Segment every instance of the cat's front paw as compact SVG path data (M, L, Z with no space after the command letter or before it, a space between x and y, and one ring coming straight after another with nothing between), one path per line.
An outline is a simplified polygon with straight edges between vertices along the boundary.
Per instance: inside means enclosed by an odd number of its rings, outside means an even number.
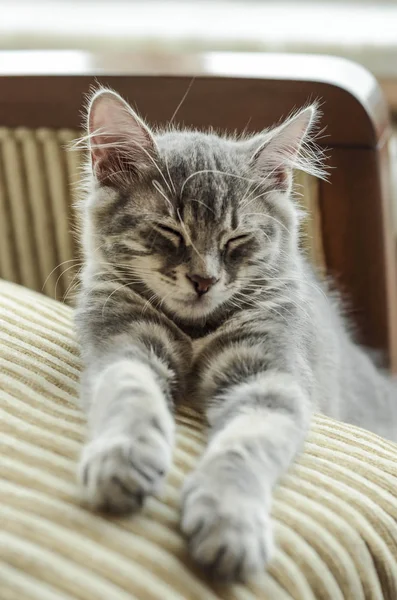
M200 468L187 479L183 492L183 499L181 528L188 541L189 550L194 560L209 571L212 576L226 580L245 580L252 575L263 570L271 558L273 547L273 539L272 526L269 513L269 503L246 490L242 490L235 486L225 486L222 490L222 481L210 473L206 473L204 468Z
M134 435L124 433L101 436L88 443L84 449L80 463L79 476L85 499L92 508L114 512L134 512L141 508L146 497L158 491L171 463L173 449L157 428L148 426Z

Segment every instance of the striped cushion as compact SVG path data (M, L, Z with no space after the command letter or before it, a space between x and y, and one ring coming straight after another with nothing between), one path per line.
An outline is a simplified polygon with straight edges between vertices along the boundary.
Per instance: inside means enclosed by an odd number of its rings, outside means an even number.
M277 489L274 510L277 550L269 570L247 586L237 585L227 588L209 584L190 563L178 527L178 492L185 473L193 467L205 444L205 434L199 417L187 409L181 410L177 417L178 433L174 464L163 497L151 499L140 516L125 519L107 518L89 513L81 506L75 480L75 469L85 432L84 418L77 403L79 367L78 349L71 325L71 309L11 283L0 283L0 475L0 600L153 600L253 600L369 600L397 598L397 446L371 434L320 416L316 418L305 452Z

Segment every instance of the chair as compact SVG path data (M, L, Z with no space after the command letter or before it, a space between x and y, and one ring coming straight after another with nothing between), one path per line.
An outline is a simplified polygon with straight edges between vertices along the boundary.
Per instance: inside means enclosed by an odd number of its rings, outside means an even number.
M201 418L187 407L178 412L178 440L174 465L163 499L151 499L141 516L121 521L90 514L81 507L74 479L75 465L84 435L84 419L77 404L79 367L78 348L71 325L72 308L45 296L69 297L75 281L65 270L75 273L79 252L71 232L78 224L73 205L83 155L66 151L65 146L79 135L84 94L96 83L111 86L132 102L151 124L163 124L170 120L194 127L210 127L230 131L259 131L316 97L322 100L324 134L318 143L328 149L329 182L297 175L308 217L305 226L306 249L319 271L332 275L343 296L347 298L360 342L382 353L391 369L397 368L397 326L396 267L389 157L391 130L387 109L375 79L361 67L340 58L261 54L217 54L182 56L91 55L76 53L9 53L0 53L0 99L0 275L5 281L0 284L0 407L0 432L4 441L0 462L4 483L0 487L0 578L1 600L121 598L204 599L391 599L397 598L396 446L362 430L317 416L305 451L277 489L274 508L278 549L268 572L246 586L221 587L208 581L190 562L178 530L178 489L185 472L192 468L206 438Z

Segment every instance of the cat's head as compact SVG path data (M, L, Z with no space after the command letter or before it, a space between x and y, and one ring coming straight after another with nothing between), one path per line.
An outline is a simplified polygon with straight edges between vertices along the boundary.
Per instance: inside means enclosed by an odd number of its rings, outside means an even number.
M91 160L92 186L87 204L85 229L90 233L85 245L87 259L96 261L99 268L114 269L124 282L141 289L152 303L182 319L201 320L223 306L238 305L243 299L255 294L264 278L280 274L297 249L298 210L291 198L292 170L296 167L317 171L316 161L308 160L307 141L316 119L316 105L308 106L277 127L254 136L239 139L222 137L212 133L184 130L171 130L154 133L119 95L109 90L101 89L92 96L88 111L88 138Z

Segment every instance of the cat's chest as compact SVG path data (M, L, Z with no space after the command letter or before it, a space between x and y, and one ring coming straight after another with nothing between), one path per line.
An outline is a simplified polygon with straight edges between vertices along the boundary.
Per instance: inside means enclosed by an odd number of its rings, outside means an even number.
M214 328L207 327L201 330L199 328L195 327L190 328L183 325L177 324L184 334L190 341L192 350L193 360L194 361L204 348L212 339L219 331L219 327L212 327Z
M193 356L193 360L195 360L198 355L202 350L208 342L210 335L208 335L197 339L193 339L192 342Z

